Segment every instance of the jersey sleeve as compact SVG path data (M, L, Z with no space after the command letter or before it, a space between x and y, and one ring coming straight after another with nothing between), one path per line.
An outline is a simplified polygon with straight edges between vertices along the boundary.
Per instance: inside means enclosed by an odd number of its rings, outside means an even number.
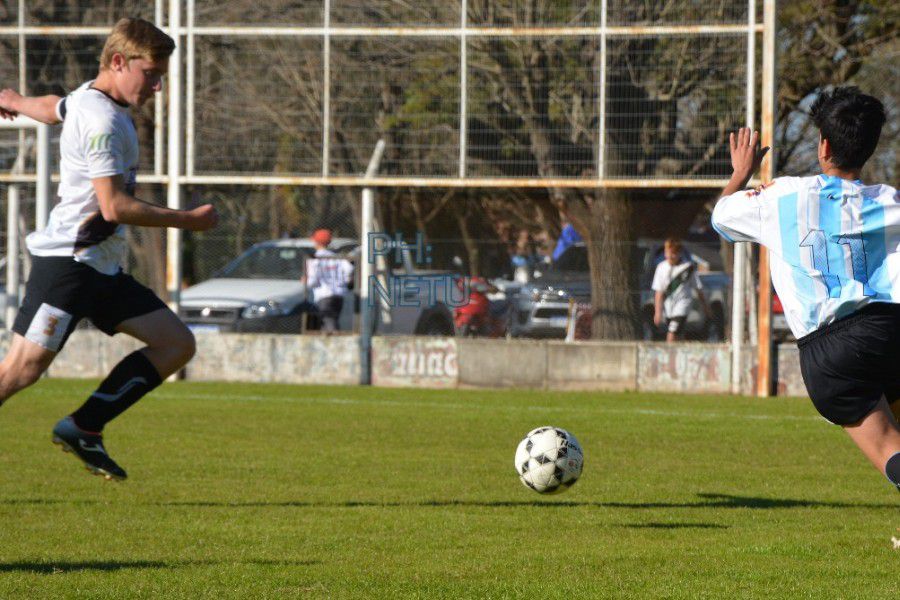
M664 291L667 286L668 282L664 281L665 278L663 272L663 261L657 265L654 275L651 287L652 290L657 292Z
M758 188L754 190L743 190L721 198L716 204L712 214L711 222L713 227L722 237L731 242L760 242L761 238L762 210L763 197L765 193L765 188Z
M100 120L87 123L83 131L82 142L90 179L125 174L125 163L123 141L123 136L113 122L109 121L105 122Z
M67 103L68 96L64 96L56 103L55 109L56 115L60 122L64 122L66 117L67 109L66 103Z

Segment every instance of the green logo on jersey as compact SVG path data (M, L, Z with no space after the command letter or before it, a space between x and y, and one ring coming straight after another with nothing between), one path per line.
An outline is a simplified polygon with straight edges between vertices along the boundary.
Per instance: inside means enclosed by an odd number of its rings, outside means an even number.
M89 140L89 151L99 150L97 151L109 150L111 142L112 134L107 133L92 136Z

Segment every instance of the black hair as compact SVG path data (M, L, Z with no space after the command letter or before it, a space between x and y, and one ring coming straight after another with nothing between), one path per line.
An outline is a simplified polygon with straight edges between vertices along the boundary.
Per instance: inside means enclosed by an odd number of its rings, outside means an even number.
M832 153L832 161L837 168L848 169L861 168L874 152L877 145L886 116L883 104L877 99L860 91L856 86L834 88L830 91L822 92L812 105L810 114L822 137L830 142Z

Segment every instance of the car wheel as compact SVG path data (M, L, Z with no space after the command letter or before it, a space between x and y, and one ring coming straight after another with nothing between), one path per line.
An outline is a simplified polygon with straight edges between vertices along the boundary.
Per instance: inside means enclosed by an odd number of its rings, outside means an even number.
M439 316L434 315L426 318L422 324L416 329L416 335L444 336L453 336L455 332L454 326Z

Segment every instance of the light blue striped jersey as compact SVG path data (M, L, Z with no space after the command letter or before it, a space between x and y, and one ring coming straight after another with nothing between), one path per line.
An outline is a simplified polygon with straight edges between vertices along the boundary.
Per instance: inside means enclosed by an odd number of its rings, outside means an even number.
M743 191L721 198L716 205L712 217L713 227L729 241L757 242L769 249L772 282L784 308L785 318L797 339L873 302L900 302L900 197L895 189L886 185L867 185L833 176L820 175L812 177L783 177L755 190Z

